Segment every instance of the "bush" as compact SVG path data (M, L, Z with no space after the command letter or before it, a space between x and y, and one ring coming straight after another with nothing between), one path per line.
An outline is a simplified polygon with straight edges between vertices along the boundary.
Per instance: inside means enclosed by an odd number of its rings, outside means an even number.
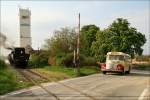
M57 58L53 57L50 56L48 60L48 64L51 65L56 65L56 59Z
M97 61L101 61L99 62L104 63L106 60L106 56L104 55L99 55L95 57L97 60Z
M69 67L73 66L73 57L74 57L73 53L70 53L68 54L64 57L62 57L62 61L61 64L67 67Z
M136 59L136 61L145 61L149 62L150 60L150 56L137 56Z
M132 69L143 70L145 70L150 71L150 63L146 64L136 64L132 65Z
M48 65L48 54L47 56L45 52L41 52L38 54L39 53L35 53L31 54L29 64L30 68L31 66L34 67L32 66L37 67L42 67Z
M95 66L96 64L96 60L92 57L86 57L85 55L81 54L80 55L80 66ZM74 54L72 53L67 54L65 57L62 58L62 65L67 66L65 67L69 67L74 66L73 62Z
M6 68L7 65L5 64L7 63L3 62L5 61L0 58L0 69L2 69Z
M59 52L58 54L57 52L56 59L56 64L54 65L64 65L63 61L64 59L67 55L64 53Z
M96 66L96 59L92 57L85 57L83 61L83 66Z
M39 62L39 57L37 55L33 54L30 56L29 64L30 68L32 66L36 67L34 66L38 66Z

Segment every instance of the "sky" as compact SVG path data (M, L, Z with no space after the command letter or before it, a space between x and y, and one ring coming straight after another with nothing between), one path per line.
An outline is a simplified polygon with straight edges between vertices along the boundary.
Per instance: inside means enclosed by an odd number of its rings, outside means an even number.
M143 54L150 54L150 28L149 30L150 24L150 1L146 0L142 0L140 1L136 0L130 1L123 1L115 0L111 1L107 0L105 1L91 0L83 1L85 0L80 1L76 0L68 1L70 0L62 1L57 0L55 1L49 1L45 0L45 1L40 0L34 1L20 1L14 0L16 1L0 1L1 12L1 16L0 18L1 22L0 31L7 36L8 40L12 45L19 46L19 7L24 8L29 8L31 11L31 28L32 46L34 49L41 48L44 43L44 41L52 36L54 31L64 27L77 27L78 23L78 14L80 11L81 17L81 26L90 24L94 24L102 29L107 28L112 22L118 18L124 18L128 20L131 24L131 26L136 28L137 30L145 35L147 40L146 44L142 47L144 49Z

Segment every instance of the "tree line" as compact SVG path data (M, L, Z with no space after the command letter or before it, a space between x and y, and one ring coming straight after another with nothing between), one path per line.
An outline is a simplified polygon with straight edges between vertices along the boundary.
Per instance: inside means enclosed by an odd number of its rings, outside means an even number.
M119 18L117 18L108 28L101 30L98 26L90 24L91 25L85 25L81 28L80 35L80 65L86 66L87 65L92 65L96 64L97 61L104 62L106 57L105 56L107 52L113 51L117 51L126 53L131 54L132 58L136 55L142 55L143 50L142 47L145 44L146 40L145 35L140 32L135 28L131 26L127 19ZM45 40L45 45L44 43L43 50L44 50L46 54L43 54L44 58L48 61L49 64L54 65L58 65L73 66L73 62L74 50L76 50L77 44L77 34L75 30L75 28L66 27L55 31L53 37L49 37L51 38Z

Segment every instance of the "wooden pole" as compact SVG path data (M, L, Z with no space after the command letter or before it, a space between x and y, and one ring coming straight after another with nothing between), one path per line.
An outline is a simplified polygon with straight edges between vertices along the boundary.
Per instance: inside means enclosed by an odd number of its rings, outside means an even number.
M79 55L80 51L79 53L80 43L80 12L78 17L79 19L78 28L78 32L77 45L77 73L80 74L80 58L79 57L80 53Z

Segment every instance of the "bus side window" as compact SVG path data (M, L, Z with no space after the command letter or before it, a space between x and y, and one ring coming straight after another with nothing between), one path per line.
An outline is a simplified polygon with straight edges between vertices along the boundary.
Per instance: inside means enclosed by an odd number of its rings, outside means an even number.
M130 63L130 57L127 56L127 59Z
M125 61L129 61L129 57L127 56L125 56Z

